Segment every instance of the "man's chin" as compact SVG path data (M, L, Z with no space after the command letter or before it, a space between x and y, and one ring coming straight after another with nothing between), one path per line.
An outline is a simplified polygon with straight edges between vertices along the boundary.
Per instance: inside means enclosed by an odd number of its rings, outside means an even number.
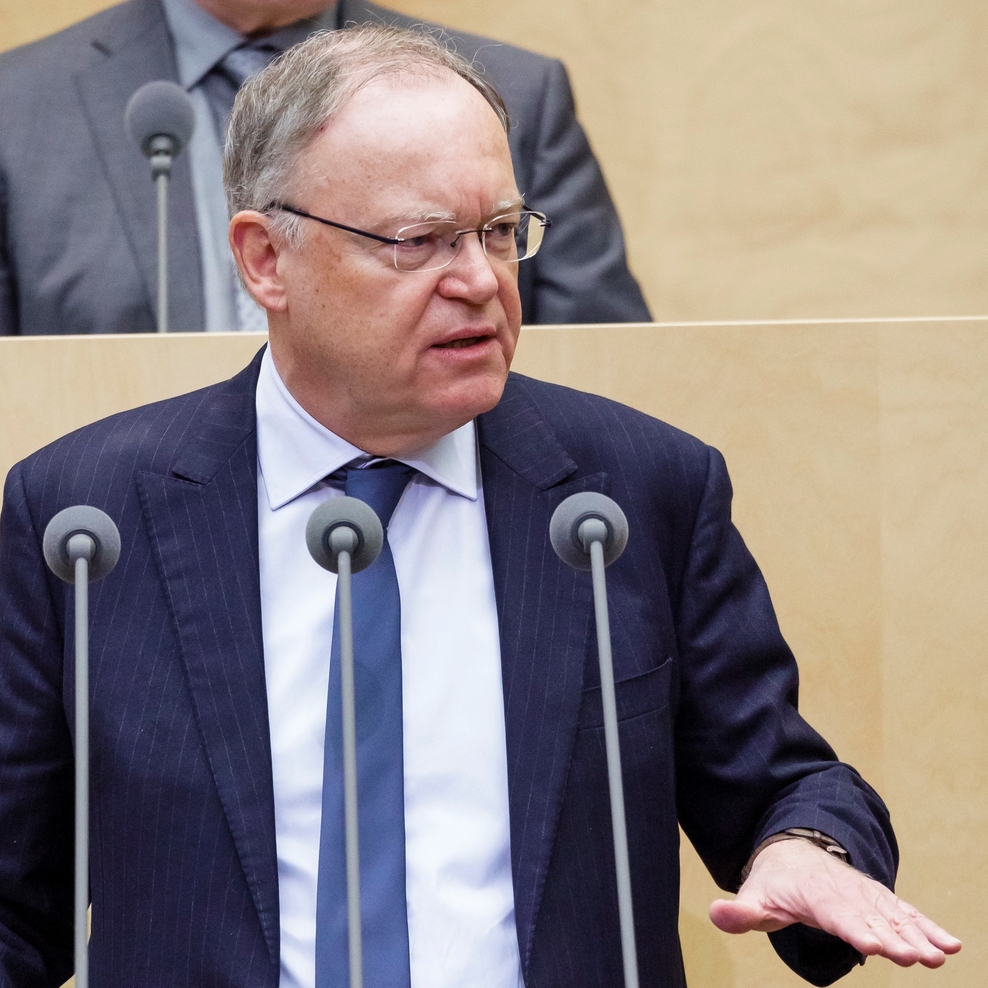
M425 438L423 446L428 446L442 436L454 431L497 405L503 392L506 380L506 372L495 375L487 375L440 390L429 390L430 400L420 411L411 429Z
M469 381L459 382L447 390L443 400L438 406L447 417L461 419L464 423L494 408L500 400L506 383L507 369L500 370L476 377Z

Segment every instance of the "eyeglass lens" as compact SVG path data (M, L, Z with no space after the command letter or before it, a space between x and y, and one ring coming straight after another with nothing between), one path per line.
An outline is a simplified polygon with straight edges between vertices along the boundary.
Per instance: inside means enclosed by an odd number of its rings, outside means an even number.
M407 271L425 271L438 269L449 265L460 249L465 238L477 233L489 258L508 263L516 263L532 256L539 250L544 234L544 226L540 217L533 217L530 213L514 212L493 218L482 229L465 231L454 222L433 222L414 224L400 229L395 236L403 242L394 246L394 261L397 269Z

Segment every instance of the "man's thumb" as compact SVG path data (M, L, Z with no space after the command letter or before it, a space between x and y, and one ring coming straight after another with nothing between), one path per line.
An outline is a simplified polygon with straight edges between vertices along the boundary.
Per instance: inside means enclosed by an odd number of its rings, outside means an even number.
M723 932L734 934L745 933L754 930L763 930L767 927L763 924L772 925L762 909L752 902L739 898L734 900L717 899L710 905L709 914L712 923Z

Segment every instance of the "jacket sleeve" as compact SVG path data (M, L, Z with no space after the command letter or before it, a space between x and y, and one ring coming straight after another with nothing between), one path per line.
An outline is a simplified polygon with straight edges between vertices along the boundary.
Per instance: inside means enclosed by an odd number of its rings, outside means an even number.
M0 984L14 988L39 988L62 985L72 971L73 773L72 743L63 705L63 632L52 600L53 584L42 558L39 534L29 512L19 465L8 476L0 521L0 780Z
M518 171L527 177L526 187L520 189L529 207L547 213L552 224L536 257L520 266L519 272L526 324L622 322L648 322L652 319L637 282L628 269L621 224L597 161L576 115L573 94L565 68L559 61L546 59L537 117L530 141L522 153L530 159Z
M711 449L706 480L697 512L679 600L678 633L682 673L676 732L678 801L681 824L720 887L736 891L740 883L740 869L763 838L791 827L819 829L848 849L851 864L891 888L897 865L897 849L886 806L854 769L838 760L831 747L798 715L798 675L794 658L781 635L764 580L730 519L731 487L721 455ZM771 935L774 946L788 966L815 985L828 985L862 961L856 950L834 937L797 925Z

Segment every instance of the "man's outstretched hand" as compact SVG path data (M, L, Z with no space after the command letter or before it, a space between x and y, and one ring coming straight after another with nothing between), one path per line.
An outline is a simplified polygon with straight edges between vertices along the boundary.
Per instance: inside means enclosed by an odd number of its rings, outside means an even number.
M947 955L961 950L961 942L877 882L806 841L793 839L770 844L755 857L750 874L733 901L715 900L710 907L710 919L722 932L735 933L754 931L772 932L797 922L835 934L865 955L881 955L905 967L918 962L931 969L944 964Z

